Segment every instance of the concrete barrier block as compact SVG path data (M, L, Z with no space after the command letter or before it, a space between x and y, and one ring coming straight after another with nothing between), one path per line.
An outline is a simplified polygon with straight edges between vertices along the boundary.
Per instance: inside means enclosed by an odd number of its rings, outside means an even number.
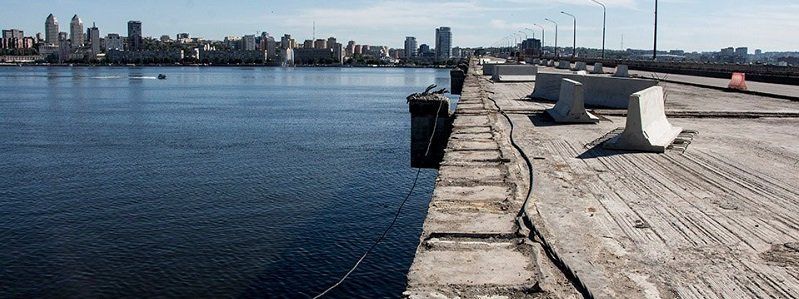
M615 72L613 76L616 77L629 77L628 68L628 66L626 65L618 65Z
M532 60L532 63L537 65L540 64L541 60L537 58L536 58Z
M573 70L576 71L587 71L587 66L585 62L576 62L575 66Z
M592 74L604 74L604 68L602 63L595 63L592 72Z
M665 113L665 106L663 88L659 86L655 86L636 93L630 96L630 100L626 125L623 133L605 142L603 146L609 149L615 149L633 151L655 152L662 153L669 147L678 135L682 132L682 128L672 126L668 120Z
M567 60L560 60L558 63L557 68L560 69L567 69L567 70L571 68L571 63Z
M536 77L536 83L531 97L555 101L559 100L561 80L565 78L577 81L583 84L585 95L585 104L590 106L626 109L629 103L629 99L631 95L637 92L657 85L657 81L647 79L625 78L618 78L605 76L585 75L570 74L546 72L539 72Z
M496 67L500 65L509 65L509 64L493 62L494 63L485 63L483 66L483 75L488 76L493 76L495 72Z
M555 65L555 61L553 60L549 60L547 66L552 67L556 66Z
M599 123L599 118L591 114L585 110L584 101L584 93L583 84L574 80L568 79L562 79L560 91L559 99L554 108L545 111L558 123Z
M495 82L526 82L535 81L538 70L538 67L533 65L499 65L494 67L492 78Z

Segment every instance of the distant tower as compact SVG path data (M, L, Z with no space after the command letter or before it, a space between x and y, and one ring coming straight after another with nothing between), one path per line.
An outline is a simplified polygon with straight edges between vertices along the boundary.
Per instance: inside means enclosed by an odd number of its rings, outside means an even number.
M84 37L83 33L84 31L83 24L80 18L75 14L70 23L70 33L71 45L73 49L77 49L84 46Z
M98 28L96 26L93 22L93 26L87 30L88 46L89 44L92 54L96 55L100 53L101 53L102 50L100 36L100 32Z
M439 60L447 60L452 57L452 35L450 27L441 27L436 29L436 41L435 45L436 57Z
M128 44L129 50L135 51L142 50L143 46L142 27L142 23L139 21L128 21Z
M58 44L59 25L57 20L52 13L47 18L45 24L45 42L48 44Z
M404 44L404 48L405 58L409 59L415 57L417 57L417 41L415 37L409 37L411 36L407 37Z

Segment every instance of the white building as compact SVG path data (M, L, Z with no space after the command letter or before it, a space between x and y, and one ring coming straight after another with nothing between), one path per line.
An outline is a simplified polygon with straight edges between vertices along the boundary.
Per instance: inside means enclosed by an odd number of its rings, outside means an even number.
M73 49L77 49L84 46L83 24L80 18L75 14L70 23L70 43Z
M47 18L45 24L45 42L50 45L58 45L58 39L59 27L58 22L54 15L50 14Z

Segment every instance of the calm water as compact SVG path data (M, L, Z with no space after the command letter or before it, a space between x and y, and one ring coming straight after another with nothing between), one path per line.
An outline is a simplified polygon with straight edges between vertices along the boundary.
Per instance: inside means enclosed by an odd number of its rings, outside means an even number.
M382 69L179 68L20 68L0 68L0 297L140 297L145 296L302 298L314 295L338 280L387 225L416 173L409 166L409 115L404 97L433 83L449 87L448 70ZM427 169L396 227L387 239L331 297L398 297L404 289L405 276L412 261L436 173ZM168 80L154 80L158 73L168 74Z

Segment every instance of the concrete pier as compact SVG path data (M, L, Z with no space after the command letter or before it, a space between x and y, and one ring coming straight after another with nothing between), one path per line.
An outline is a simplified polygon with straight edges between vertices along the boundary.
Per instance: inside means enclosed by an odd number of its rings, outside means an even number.
M519 225L517 217L522 207L528 185L522 169L518 167L518 159L509 143L509 123L505 122L489 97L489 82L483 78L481 69L473 64L465 82L464 89L456 110L451 134L443 160L415 259L408 275L408 287L404 297L410 298L534 298L545 294L576 295L567 279L547 258L541 247L526 237L529 232Z
M664 109L669 122L684 129L663 153L643 153L604 149L602 143L622 133L628 117L627 109L592 109L601 122L590 125L557 124L544 115L555 103L527 97L536 83L495 83L471 70L465 84L417 252L408 276L406 297L415 298L686 298L795 298L799 291L799 174L799 102L665 82L659 84L667 94ZM530 203L522 207L530 179L525 156L532 162L533 185ZM511 127L517 148L510 143ZM551 66L543 72L556 72Z

